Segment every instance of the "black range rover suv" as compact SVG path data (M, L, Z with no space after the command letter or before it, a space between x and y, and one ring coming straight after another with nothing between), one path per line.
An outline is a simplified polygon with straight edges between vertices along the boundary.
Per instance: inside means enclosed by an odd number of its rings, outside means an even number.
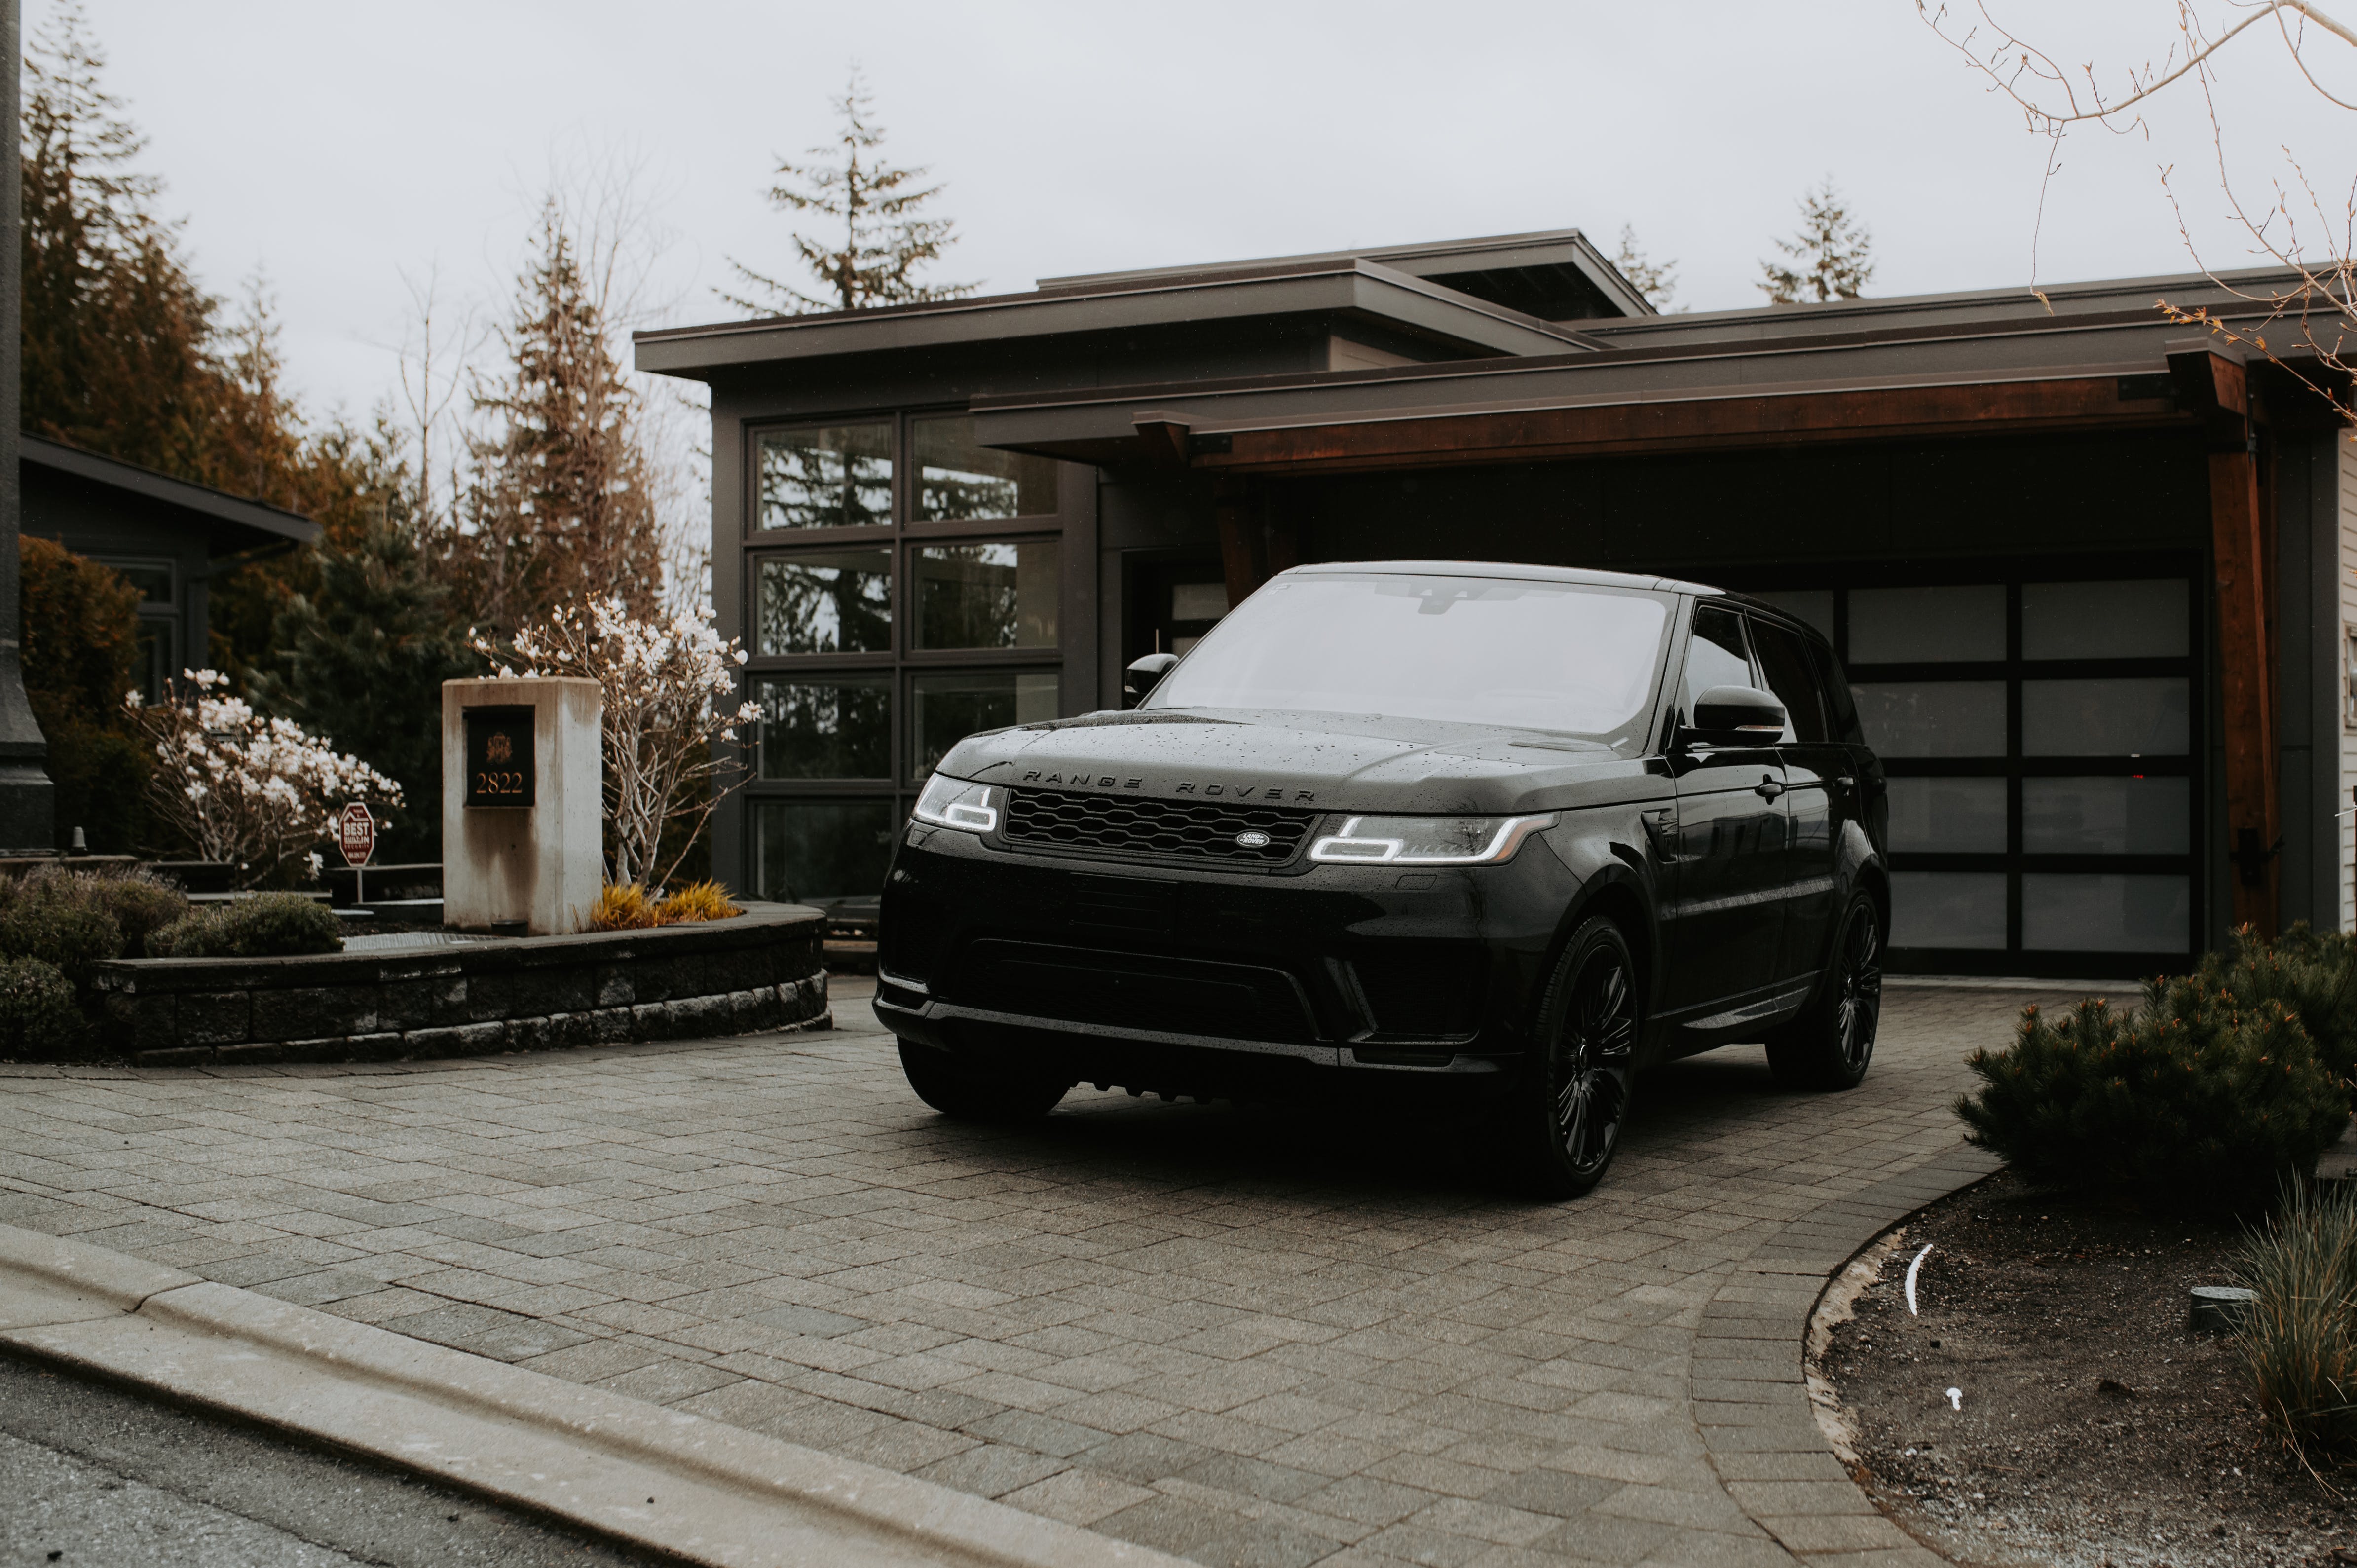
M940 1112L994 1120L1043 1114L1078 1080L1172 1094L1272 1095L1342 1084L1479 1096L1504 1154L1535 1192L1571 1197L1592 1187L1611 1158L1641 1068L1728 1042L1765 1040L1774 1074L1787 1084L1844 1090L1861 1080L1875 1043L1889 905L1885 787L1832 649L1815 630L1773 608L1691 583L1599 572L1477 564L1412 562L1301 566L1268 582L1181 659L1157 653L1130 667L1136 707L973 736L942 760L898 843L882 899L877 1015L896 1035L911 1087Z

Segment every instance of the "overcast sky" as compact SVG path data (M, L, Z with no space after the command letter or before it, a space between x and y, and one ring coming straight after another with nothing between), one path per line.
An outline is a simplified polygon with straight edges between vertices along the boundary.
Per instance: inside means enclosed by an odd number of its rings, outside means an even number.
M498 298L552 166L630 163L667 242L651 297L668 321L724 318L727 258L783 269L789 223L760 200L775 160L826 139L847 69L864 67L896 161L931 165L963 236L940 276L1009 291L1057 274L1578 226L1609 252L1628 222L1655 259L1677 262L1680 302L1705 309L1759 304L1759 261L1792 225L1802 188L1830 174L1874 232L1877 295L2029 285L2043 146L1921 21L1911 0L1694 0L1687 4L1203 0L1183 6L699 0L414 0L399 8L318 0L87 0L113 90L127 101L205 283L225 294L260 267L277 291L295 381L314 406L365 411L391 386L414 280L438 267L445 294ZM2250 264L2222 214L2200 98L2182 92L2160 110L2154 137L2080 134L2048 197L2037 270L2042 282L2175 272L2192 265L2155 170L2174 161L2189 221L2210 265ZM2317 102L2263 23L2229 48L2221 112L2252 170L2287 141L2342 196L2357 150L2345 113ZM2065 58L2132 63L2169 47L2172 0L1989 1ZM50 15L50 0L27 0L27 34Z

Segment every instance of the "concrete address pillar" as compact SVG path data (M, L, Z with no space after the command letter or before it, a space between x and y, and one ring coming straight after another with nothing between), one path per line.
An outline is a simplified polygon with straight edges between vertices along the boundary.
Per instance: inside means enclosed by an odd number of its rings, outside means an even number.
M603 886L601 691L597 682L582 677L450 680L443 684L443 875L446 925L455 929L513 935L568 934L580 929Z

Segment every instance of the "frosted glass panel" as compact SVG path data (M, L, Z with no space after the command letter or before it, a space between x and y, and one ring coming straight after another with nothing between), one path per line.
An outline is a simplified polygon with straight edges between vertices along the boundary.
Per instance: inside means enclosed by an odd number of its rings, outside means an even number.
M2184 778L2084 777L2081 778L2029 778L2023 781L2024 851L2032 854L2180 854L2190 852L2190 780Z
M1907 948L2003 949L2006 945L2006 876L2001 873L1900 872L1892 874L1892 947Z
M2187 584L2181 579L2027 584L2022 590L2023 658L2031 660L2182 657L2190 651Z
M1748 596L1780 608L1818 629L1830 640L1835 636L1835 592L1830 589L1779 589L1750 592Z
M2086 874L2026 874L2023 878L2023 947L2032 950L2185 952L2190 947L2190 882L2184 875Z
M2000 585L1967 586L1853 589L1849 596L1849 662L1855 665L1882 662L2002 660L2006 656L2005 590Z
M1999 778L1892 778L1889 781L1890 849L1895 852L1962 853L2004 853L2007 848L2007 781Z
M2189 738L2188 682L2181 677L2132 678L2025 682L2023 685L2023 750L2029 756L2095 756L2184 755Z
M1873 682L1853 688L1867 743L1882 757L2003 757L2006 753L2006 687L2003 682Z

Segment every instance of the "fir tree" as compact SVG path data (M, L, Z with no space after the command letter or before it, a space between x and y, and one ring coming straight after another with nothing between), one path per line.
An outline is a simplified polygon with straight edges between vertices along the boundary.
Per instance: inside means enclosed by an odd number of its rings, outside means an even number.
M502 639L557 605L613 596L637 616L651 612L662 595L663 561L653 494L654 477L641 436L641 405L612 349L604 302L587 274L579 245L553 199L544 208L532 257L519 285L515 318L502 334L511 367L501 382L477 388L474 408L495 418L492 430L471 442L472 475L461 502L463 527L450 538L451 563L479 628Z
M381 857L389 861L439 859L441 779L440 687L443 681L479 673L479 660L467 651L448 588L438 580L425 546L413 477L396 436L381 424L347 460L374 479L353 522L328 532L306 553L304 581L283 595L271 628L272 664L251 681L253 696L265 708L328 736L402 783L407 807L386 825Z
M871 98L856 70L845 92L834 103L843 126L833 145L811 148L805 164L780 159L767 200L782 212L812 215L828 225L828 231L791 235L797 256L821 291L813 295L730 261L742 280L767 297L756 299L721 292L723 300L758 314L792 314L863 308L960 297L972 293L974 285L920 284L916 271L939 261L956 236L952 220L922 216L925 209L945 188L922 184L926 168L893 166L877 155L886 134L873 117Z
M1820 188L1805 192L1800 203L1803 225L1792 238L1773 242L1794 265L1781 265L1762 260L1763 280L1758 285L1776 305L1857 298L1874 274L1870 232L1853 218L1829 176Z
M22 422L25 427L55 439L177 474L195 478L221 379L209 349L218 303L196 284L181 253L178 228L154 214L159 181L132 167L145 143L99 81L105 59L78 5L69 3L35 36L24 63L27 92L20 131L23 295Z
M1632 225L1624 224L1615 264L1624 278L1631 284L1659 311L1667 312L1675 295L1677 264L1674 259L1660 263L1652 263L1640 249Z

